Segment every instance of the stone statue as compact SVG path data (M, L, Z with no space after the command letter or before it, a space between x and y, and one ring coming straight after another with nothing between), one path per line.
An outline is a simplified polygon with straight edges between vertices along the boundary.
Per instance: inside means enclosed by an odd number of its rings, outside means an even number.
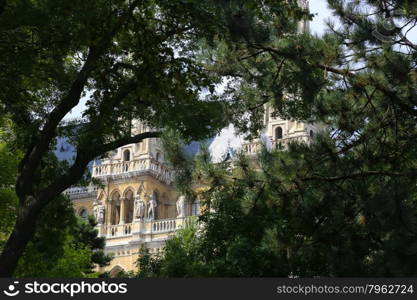
M105 209L104 205L101 205L98 201L94 203L93 213L95 218L98 223L99 224L103 224L104 222Z
M103 224L104 223L105 213L105 209L104 205L99 205L98 212L98 216L97 220L99 224Z
M149 202L148 214L148 218L151 220L155 219L155 211L157 204L157 203L155 199L153 194L152 196L151 194Z
M96 220L98 220L99 216L99 204L98 202L94 202L93 210L93 214Z
M181 195L178 199L176 203L177 213L177 217L185 217L185 196L183 195Z
M145 205L143 200L138 196L137 197L136 195L134 204L135 206L135 218L142 219L143 219L145 211Z

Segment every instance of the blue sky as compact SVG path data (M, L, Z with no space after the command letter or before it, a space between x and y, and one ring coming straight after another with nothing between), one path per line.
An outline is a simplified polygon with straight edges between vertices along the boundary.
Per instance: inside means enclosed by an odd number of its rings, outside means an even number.
M328 9L327 4L327 0L310 0L310 12L316 15L310 23L310 29L312 33L322 34L325 30L326 26L324 21L330 17L331 17L331 11Z

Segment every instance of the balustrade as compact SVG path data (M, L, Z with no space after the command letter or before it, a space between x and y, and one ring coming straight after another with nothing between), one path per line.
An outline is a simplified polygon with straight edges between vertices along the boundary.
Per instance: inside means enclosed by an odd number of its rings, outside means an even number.
M77 186L66 189L63 193L64 194L72 199L75 198L81 198L90 195L88 196L93 196L98 191L98 187L97 186L79 187L75 187Z
M107 237L113 237L130 235L132 232L132 224L125 224L121 225L108 225L107 228Z
M114 175L125 174L131 172L150 171L154 173L163 180L170 182L172 177L172 174L170 170L159 162L155 160L150 158L142 159L122 162L109 163L93 166L93 177L111 176Z
M152 231L155 232L159 232L174 231L176 228L176 220L174 219L166 219L168 220L152 221Z
M297 136L295 137L289 137L276 140L271 140L272 148L273 149L283 149L283 150L287 148L289 143L294 142L303 143L301 142L307 143L311 141L310 137L306 136ZM258 154L261 148L261 143L257 141L255 142L254 142L243 144L243 149L244 153L251 155Z
M188 227L191 223L191 217L186 217L184 218L167 219L155 220L144 220L137 222L125 224L113 225L101 225L100 230L100 235L109 238L122 238L128 236L133 236L134 238L138 238L142 235L149 235L163 233L172 233L178 230L178 229Z

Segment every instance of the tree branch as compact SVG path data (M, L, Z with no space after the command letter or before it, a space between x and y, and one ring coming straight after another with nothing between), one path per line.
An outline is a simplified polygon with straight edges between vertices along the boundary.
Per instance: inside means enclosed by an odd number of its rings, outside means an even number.
M359 178L363 177L374 176L380 176L401 177L405 177L416 176L417 172L402 173L385 171L361 171L363 172L359 172L345 175L342 176L326 177L318 175L314 175L310 177L306 177L301 179L303 181L324 181L331 182L349 179Z
M114 28L102 39L90 46L89 52L86 61L71 86L68 93L50 113L36 143L27 152L19 166L19 172L16 185L16 193L23 202L24 195L33 193L31 184L31 180L35 171L39 165L42 158L48 150L51 142L55 136L56 130L59 124L68 112L78 104L86 83L91 73L95 68L98 61L102 53L104 53L114 36L130 16L140 0L135 0L129 7L127 11L123 14Z
M38 197L41 202L45 203L59 195L70 186L74 185L82 177L89 162L95 158L109 151L128 144L138 143L147 138L155 138L160 137L161 133L162 132L157 131L153 132L146 132L133 136L125 137L99 146L95 148L95 151L83 151L82 149L78 149L75 161L66 174L65 174L58 178L50 185L40 192Z

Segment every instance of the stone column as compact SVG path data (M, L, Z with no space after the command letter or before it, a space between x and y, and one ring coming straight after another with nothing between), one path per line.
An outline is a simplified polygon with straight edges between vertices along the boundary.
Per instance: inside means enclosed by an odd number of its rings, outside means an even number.
M127 198L123 197L121 198L120 199L120 217L119 224L121 225L125 223L125 203L126 199Z
M112 201L108 199L107 198L106 205L106 211L105 218L106 218L105 222L107 225L111 225L112 208Z

